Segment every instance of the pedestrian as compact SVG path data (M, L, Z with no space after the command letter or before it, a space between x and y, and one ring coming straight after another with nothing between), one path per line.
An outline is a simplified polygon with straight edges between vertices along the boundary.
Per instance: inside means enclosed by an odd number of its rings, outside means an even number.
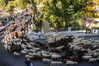
M93 29L93 33L95 33L96 32L94 26Z
M3 26L5 26L5 23L3 19L2 22Z
M56 33L58 33L58 30L56 28Z
M26 65L29 66L33 66L32 62L31 62L30 58L27 58L25 62Z
M42 29L42 34L44 37L44 32L45 34L43 27Z
M41 39L41 32L39 30L38 34L38 38Z
M88 28L86 28L86 35L88 32Z

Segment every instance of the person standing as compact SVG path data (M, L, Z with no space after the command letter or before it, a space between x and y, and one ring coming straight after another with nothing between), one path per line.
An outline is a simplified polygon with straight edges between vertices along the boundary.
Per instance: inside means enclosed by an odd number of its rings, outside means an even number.
M3 19L2 22L3 26L5 26L5 23Z
M42 35L44 35L44 32L45 34L43 27L42 29Z
M38 34L38 38L41 39L41 32L39 30Z
M32 62L31 62L30 58L27 58L25 62L26 65L29 66L33 66Z
M86 34L88 34L88 28L86 28Z
M56 33L58 33L58 30L56 28Z

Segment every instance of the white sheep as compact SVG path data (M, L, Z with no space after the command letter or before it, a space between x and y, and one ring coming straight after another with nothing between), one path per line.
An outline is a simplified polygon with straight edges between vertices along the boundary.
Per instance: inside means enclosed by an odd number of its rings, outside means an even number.
M46 54L42 54L42 56L46 57L50 57L50 55Z
M41 49L39 48L33 47L33 50L37 50L37 51Z
M24 50L21 51L22 54L25 54L29 51Z
M56 49L60 50L65 46L60 46L56 48Z
M17 52L13 52L13 55L18 56L21 54Z
M6 43L4 46L5 50L8 50L8 47Z
M96 49L95 52L99 52L99 49Z
M2 42L5 42L5 39L3 39Z
M28 40L24 39L22 40L26 42Z
M32 48L32 46L30 44L26 45L30 48Z
M19 45L21 45L21 42L19 42Z
M51 62L50 66L57 65L59 65L63 63L59 61L51 61Z
M36 43L30 42L31 45L34 45Z
M81 51L86 51L86 49L82 48Z
M31 55L36 56L40 56L42 55L38 53L34 53Z
M26 45L22 44L21 47L22 48L26 48Z
M31 56L27 55L25 55L25 58L31 58Z
M36 50L30 49L30 52L36 52Z
M29 51L28 55L33 56L33 53L30 53Z
M78 64L78 62L71 61L67 61L66 64L67 65L71 65Z
M51 58L61 58L61 55L52 55Z
M18 42L15 44L20 45L21 45L21 42Z
M97 58L97 61L99 61L99 55Z
M90 57L89 62L93 62L97 60L96 58L91 58Z
M94 52L93 56L99 56L99 52L95 53Z
M51 62L51 59L49 59L43 58L42 61L45 62Z
M82 58L87 60L93 57L91 56L82 56Z
M58 55L58 53L54 53L50 52L49 55Z
M16 38L15 41L19 41L20 39L21 38Z
M7 46L7 50L10 51L11 51L11 46Z
M41 53L44 54L48 54L50 52L44 51L42 49Z

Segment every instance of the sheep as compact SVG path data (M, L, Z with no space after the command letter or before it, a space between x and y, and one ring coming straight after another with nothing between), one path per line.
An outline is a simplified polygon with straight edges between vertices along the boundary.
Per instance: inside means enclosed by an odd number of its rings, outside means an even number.
M86 51L86 49L82 48L81 51Z
M15 44L20 45L21 45L21 42L18 42Z
M2 42L5 42L5 39L3 39Z
M67 61L66 64L67 65L71 65L78 64L78 62L71 61Z
M49 59L43 58L42 61L45 62L51 62L51 59Z
M28 55L33 56L33 53L30 53L29 51Z
M94 52L93 56L99 56L99 52L95 53Z
M95 40L94 42L99 43L99 40Z
M60 46L56 48L57 50L61 50L64 46Z
M99 49L96 49L95 52L99 52Z
M30 49L30 52L36 52L36 50Z
M50 52L49 55L58 55L58 53L54 53Z
M89 62L93 62L97 60L96 58L91 58L90 57Z
M91 56L82 56L83 59L87 60L93 57Z
M51 58L61 58L61 55L52 55Z
M13 55L18 56L20 55L20 53L14 52L13 51Z
M42 56L46 57L50 57L50 55L46 54L42 54Z
M25 54L29 51L24 50L21 51L22 54Z
M10 51L11 51L11 46L7 46L7 50Z
M16 38L15 41L20 41L20 38Z
M4 45L5 50L9 49L8 48L7 44Z
M99 61L99 55L97 58L97 61Z
M41 53L44 54L48 54L50 52L44 51L42 49Z
M27 55L25 55L25 58L31 58L31 56Z
M24 39L22 40L25 42L28 40Z
M59 65L63 63L59 61L51 61L51 62L50 66L57 65Z
M26 48L26 45L22 44L21 47L22 48Z
M36 56L40 56L42 55L38 53L34 53L31 55Z
M32 47L29 43L28 46L27 44L28 48L32 48Z
M33 50L37 50L37 51L41 49L39 48L33 47Z
M30 42L31 45L34 45L36 43Z

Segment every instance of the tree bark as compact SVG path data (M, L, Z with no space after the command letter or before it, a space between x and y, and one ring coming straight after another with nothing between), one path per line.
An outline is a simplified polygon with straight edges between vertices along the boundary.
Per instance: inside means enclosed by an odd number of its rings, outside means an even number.
M65 30L67 30L68 29L67 20L65 18Z

